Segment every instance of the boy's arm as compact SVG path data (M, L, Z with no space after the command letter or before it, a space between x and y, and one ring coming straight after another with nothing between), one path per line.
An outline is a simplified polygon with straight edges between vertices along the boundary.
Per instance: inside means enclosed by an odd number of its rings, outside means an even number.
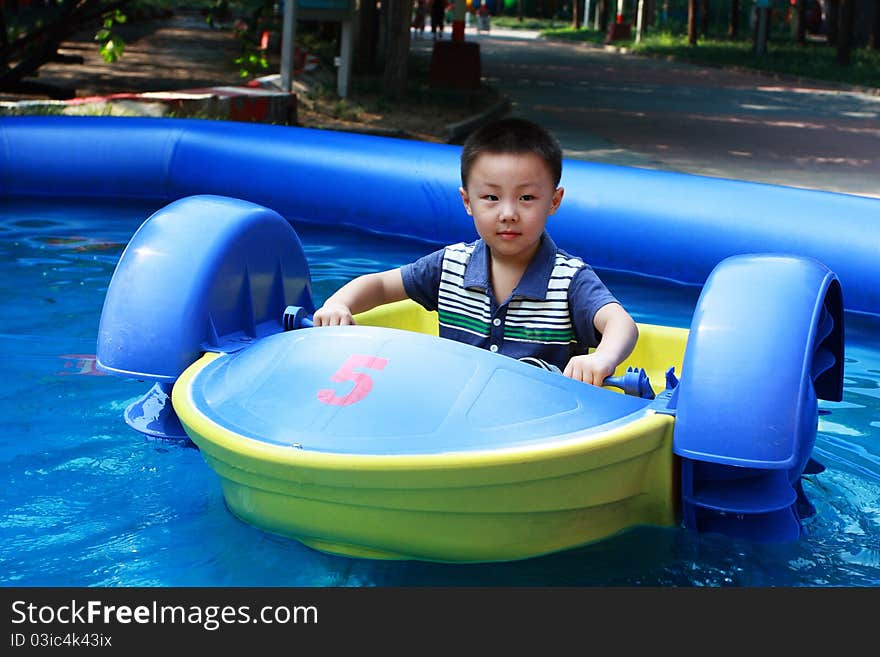
M619 303L609 303L599 308L594 317L593 324L602 337L596 349L590 354L573 357L568 363L564 371L564 375L574 379L600 386L608 376L612 375L617 366L632 353L638 338L638 329L633 319Z
M400 268L363 275L349 282L328 298L322 307L314 313L314 326L331 326L356 324L352 316L386 303L403 300L408 297L404 288Z

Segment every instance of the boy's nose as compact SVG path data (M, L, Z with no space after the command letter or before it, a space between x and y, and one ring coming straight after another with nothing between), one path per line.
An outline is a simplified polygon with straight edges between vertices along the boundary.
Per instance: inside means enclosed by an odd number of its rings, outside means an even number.
M499 216L500 220L505 222L512 221L516 220L516 209L515 204L506 202L502 203L499 209Z

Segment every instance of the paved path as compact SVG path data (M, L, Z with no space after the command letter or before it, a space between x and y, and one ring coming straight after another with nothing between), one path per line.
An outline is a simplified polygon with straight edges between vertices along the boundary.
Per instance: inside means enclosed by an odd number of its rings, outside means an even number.
M134 20L118 27L118 32L126 41L124 56L113 64L104 62L94 39L94 29L84 29L63 43L59 53L83 58L81 64L50 62L40 67L37 81L74 92L76 98L120 93L161 92L240 83L239 67L233 62L240 49L230 30L211 30L202 17L194 12L178 11L170 19ZM0 100L15 101L28 98L0 91Z
M569 157L589 160L820 189L880 197L880 95L844 90L821 82L785 81L757 73L728 71L621 53L614 50L544 41L532 33L494 30L487 35L468 29L466 39L480 42L484 80L511 98L514 114L540 121L556 133ZM430 47L414 39L414 48Z

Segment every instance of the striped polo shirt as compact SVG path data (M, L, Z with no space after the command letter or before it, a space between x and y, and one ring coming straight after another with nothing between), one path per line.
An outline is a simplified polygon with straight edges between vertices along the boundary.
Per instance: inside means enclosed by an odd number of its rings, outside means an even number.
M515 358L536 357L564 370L569 359L597 345L599 338L593 326L594 313L604 305L617 301L591 268L581 260L558 248L548 234L544 233L539 249L509 298L500 302L494 298L489 279L490 254L484 240L447 246L402 267L402 278L407 295L427 309L438 311L441 336L477 346Z

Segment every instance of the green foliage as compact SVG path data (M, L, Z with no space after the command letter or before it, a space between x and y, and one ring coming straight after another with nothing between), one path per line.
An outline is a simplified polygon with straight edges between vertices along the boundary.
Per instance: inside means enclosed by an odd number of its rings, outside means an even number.
M260 34L263 29L279 28L274 16L275 0L200 0L199 4L203 7L206 23L214 29L227 29L231 26L233 33L240 45L240 54L233 61L238 65L240 77L245 78L254 77L265 72L269 65L266 52L260 48Z
M257 28L240 18L233 24L233 33L239 41L242 53L234 61L239 67L239 73L241 78L255 77L268 69L268 60L265 52L259 46Z
M841 66L835 63L835 48L821 42L810 42L801 46L789 38L778 37L770 40L765 55L755 55L752 39L701 38L695 46L689 45L686 34L675 31L649 31L638 44L633 40L616 42L615 45L646 55L670 57L701 65L745 68L775 73L855 85L880 88L880 52L864 48L853 49L850 66ZM605 35L593 29L576 30L569 27L541 32L546 38L603 44Z
M268 61L266 57L257 50L249 49L233 61L239 66L239 75L243 78L254 77L268 69Z
M541 35L549 39L552 39L602 44L606 35L599 31L585 28L579 29L574 28L569 25L565 27L542 30Z
M497 16L493 16L493 23L495 18L508 17L518 20L521 16L524 21L533 20L536 16L540 19L554 19L562 22L571 21L571 3L567 0L497 0L495 4L497 11Z
M563 28L571 24L571 20L565 20L550 18L523 17L521 21L515 16L498 15L491 17L491 23L493 27L508 29L547 30L551 30Z
M125 42L119 35L113 32L114 26L127 22L127 16L119 8L113 11L105 13L102 17L102 28L95 34L94 39L100 43L99 52L106 63L113 63L120 59L124 54Z

